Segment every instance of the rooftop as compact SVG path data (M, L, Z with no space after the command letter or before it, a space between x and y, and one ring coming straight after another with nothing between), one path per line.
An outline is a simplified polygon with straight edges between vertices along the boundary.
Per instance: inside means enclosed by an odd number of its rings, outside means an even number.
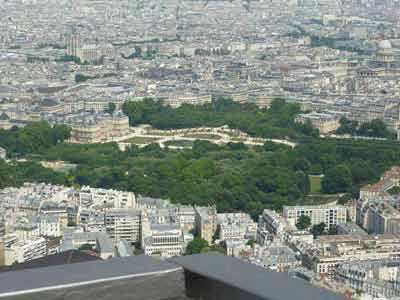
M291 299L302 300L343 300L347 298L320 288L314 287L307 283L299 280L294 280L286 274L266 271L265 269L242 261L236 258L225 256L215 253L202 254L189 256L176 257L170 260L170 261L182 266L186 270L210 278L227 285L249 293L260 298L257 299L276 300L287 300Z
M85 262L18 271L0 273L0 299L19 300L60 300L64 299L75 300L89 299L104 300L173 300L188 299L192 293L193 285L201 295L195 298L207 299L232 300L231 296L237 294L249 296L245 298L235 295L234 299L275 300L287 300L291 299L302 300L344 300L345 298L330 291L312 286L304 281L294 279L285 274L266 271L265 269L233 258L214 253L203 254L173 258L169 261L160 261L144 255L121 258L116 258L105 261L95 261ZM210 289L198 289L198 282L190 273L197 274ZM222 292L211 287L215 286L222 287ZM208 297L211 291L212 296Z
M174 264L153 259L143 255L134 257L116 258L106 261L98 261L86 262L69 265L55 266L21 271L7 272L0 273L0 298L13 299L80 299L111 299L167 299L176 298L180 295L185 296L179 293L175 294L165 286L160 288L165 295L161 297L147 298L143 298L139 297L141 293L146 294L146 291L135 290L141 285L140 279L149 278L149 282L155 276L159 276L176 272L181 272L182 268ZM128 283L134 288L128 293L136 295L129 297L127 290L125 295L124 290L125 286L122 286L124 280L133 280ZM102 290L102 294L98 295L92 287L98 284L102 286L97 286L96 290ZM42 298L33 298L36 293L42 294ZM64 292L57 294L56 290ZM74 288L73 292L67 291ZM43 296L43 293L51 296Z

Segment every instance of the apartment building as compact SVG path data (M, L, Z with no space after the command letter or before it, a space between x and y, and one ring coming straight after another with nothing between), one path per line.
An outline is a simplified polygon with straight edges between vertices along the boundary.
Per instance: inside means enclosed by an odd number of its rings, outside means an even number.
M60 217L59 217L55 215L45 215L40 217L40 234L41 236L52 237L58 237L62 235L61 228L61 222Z
M195 223L196 215L195 210L192 206L188 206L180 205L175 207L175 214L177 219L177 223L179 223L184 231L188 232L195 228Z
M15 262L21 263L32 260L42 257L46 256L47 252L47 243L45 238L41 237L36 239L31 240L19 241L13 244L12 244L10 248L6 250L6 265L10 265Z
M250 215L243 213L227 213L223 214L217 214L217 227L219 234L219 239L222 240L247 239L256 239L257 225L251 218Z
M109 44L98 45L94 44L87 44L89 45L84 45L77 49L76 54L80 59L81 61L86 62L97 62L101 60L102 58L107 57L112 57L114 53L113 45Z
M93 247L102 259L107 259L114 256L114 246L113 242L107 234L103 232L75 232L71 233L64 234L61 244L61 252L79 248L84 245L89 245Z
M143 245L142 245L145 255L151 255L158 254L164 257L169 257L178 256L183 254L185 250L185 246L183 233L181 228L179 224L151 224L150 227L150 234L143 239Z
M79 203L81 207L101 208L105 206L110 206L114 208L136 208L136 199L135 194L130 192L120 191L108 189L92 188L88 186L83 186L79 191Z
M14 225L14 233L16 237L20 240L31 240L40 237L40 228L37 223L29 222L31 223L24 223L20 222Z
M184 104L199 105L207 104L212 102L212 96L209 94L202 95L190 94L182 94L184 95L177 93L179 94L174 94L167 98L163 100L163 105L168 105L172 107L179 107Z
M285 219L275 211L267 209L264 209L263 214L259 216L258 222L257 233L257 237L256 239L259 244L264 245L268 239L272 239L276 237L283 237L284 234L289 225Z
M311 221L311 225L316 225L321 223L325 223L328 228L335 225L342 223L346 223L347 217L347 212L346 207L336 204L335 202L323 205L295 206L283 206L283 215L287 220L291 220L297 223L300 216L304 215L309 217Z
M393 166L392 168L384 173L379 181L373 184L369 184L360 188L360 199L364 201L369 200L374 198L388 195L387 191L396 186L400 186L400 166Z
M400 259L400 236L391 234L382 234L380 235L336 235L332 236L328 235L318 237L315 242L315 247L309 249L304 252L304 263L316 272L322 274L326 274L332 276L337 266L344 263L348 263L364 261L372 261L388 259Z
M377 234L389 233L396 234L400 233L400 212L388 203L383 202L381 203L377 203L371 204L364 208L363 217L363 225L366 230L370 233Z
M400 285L398 279L400 275L399 273L400 269L400 261L396 260L379 260L381 261L349 263L339 265L335 271L335 280L341 284L377 298L385 297L387 299L392 299L400 296Z
M122 238L123 239L131 243L136 243L134 242L140 241L141 225L141 211L134 209L111 209L106 211L105 216L106 231L114 241L115 244L119 242Z
M212 243L213 239L213 237L217 229L217 213L215 205L210 207L195 207L196 216L195 217L196 227L196 231L200 237L206 240L210 243Z

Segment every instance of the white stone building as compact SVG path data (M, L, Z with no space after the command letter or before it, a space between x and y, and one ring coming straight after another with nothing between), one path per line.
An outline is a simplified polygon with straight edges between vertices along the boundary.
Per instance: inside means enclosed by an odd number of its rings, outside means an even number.
M143 245L142 245L145 255L151 255L158 254L164 257L169 257L178 256L183 254L185 250L184 236L179 224L151 224L150 227L150 234L143 239Z
M114 241L114 243L118 243L122 239L126 240L129 242L134 243L140 240L141 224L141 211L134 209L112 209L107 211L105 219L106 227L107 232Z
M47 244L45 238L42 237L32 240L19 241L12 245L6 252L6 264L11 264L15 262L21 263L32 260L42 257L46 256L47 252Z
M321 205L297 206L283 206L283 215L287 220L291 220L297 223L300 216L304 215L309 217L311 221L311 225L315 225L323 223L329 228L338 224L342 223L346 223L347 217L347 211L345 207L337 204L334 202L329 204Z

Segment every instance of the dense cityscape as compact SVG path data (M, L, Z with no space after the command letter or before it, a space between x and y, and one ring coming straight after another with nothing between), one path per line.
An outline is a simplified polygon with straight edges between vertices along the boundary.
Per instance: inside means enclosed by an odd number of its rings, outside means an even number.
M59 293L34 294L66 288L70 299L151 299L155 300L192 299L340 300L345 299L376 300L400 300L400 0L0 0L0 299L62 299ZM23 286L29 275L21 270L37 269L49 278ZM124 280L133 277L141 292L125 291ZM165 281L147 281L153 274L168 274ZM293 288L274 290L273 284L281 280ZM109 290L91 285L110 281ZM111 295L120 283L121 296Z

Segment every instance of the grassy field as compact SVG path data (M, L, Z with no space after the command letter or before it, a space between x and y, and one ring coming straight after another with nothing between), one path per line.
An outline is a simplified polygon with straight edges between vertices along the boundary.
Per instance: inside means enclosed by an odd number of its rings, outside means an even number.
M165 145L168 146L187 147L191 147L193 146L193 142L192 141L182 140L175 140L173 141L169 141L165 142Z
M312 194L322 193L321 192L321 177L317 175L309 175L310 181L310 190Z
M217 140L221 139L221 136L215 134L197 133L189 134L191 133L187 134L185 134L184 137L200 139L206 139Z
M236 137L235 137L231 139L233 143L234 142L244 142L247 140L242 138Z
M160 136L164 136L168 137L169 136L173 136L177 134L171 132L165 131L155 131L151 130L153 131L148 131L147 134L149 135Z
M142 137L135 137L126 141L126 142L134 144L146 144L154 142L158 140L158 138Z
M339 200L340 196L339 194L314 194L310 194L296 204L299 205L321 205L335 201Z

